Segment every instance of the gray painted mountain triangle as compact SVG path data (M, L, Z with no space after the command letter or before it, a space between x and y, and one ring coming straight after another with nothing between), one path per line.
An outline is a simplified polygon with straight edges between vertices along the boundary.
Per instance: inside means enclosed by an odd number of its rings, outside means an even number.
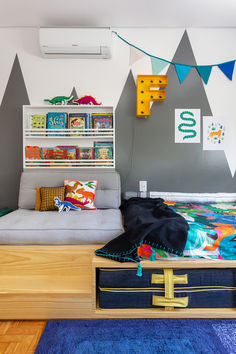
M78 98L77 92L74 86L73 88L70 96L73 96L73 99L75 100L79 99ZM78 105L72 101L71 100L70 105Z
M14 209L18 207L18 198L20 179L23 162L23 156L22 152L23 148L22 125L22 106L30 104L26 88L19 61L18 56L16 55L9 78L3 98L0 108L0 208L4 208L6 207Z
M150 117L146 120L136 117L136 87L131 71L128 77L116 109L116 153L117 159L116 163L117 169L121 176L123 191L138 191L138 180L147 180L149 190L156 191L199 192L236 192L236 177L232 178L224 151L203 151L202 143L186 144L175 144L175 109L201 109L201 116L211 116L212 113L202 81L195 69L191 69L184 82L180 85L174 65L170 65L167 72L168 78L168 85L166 89L166 100L161 103L153 103ZM187 32L185 31L172 61L195 65L196 63Z

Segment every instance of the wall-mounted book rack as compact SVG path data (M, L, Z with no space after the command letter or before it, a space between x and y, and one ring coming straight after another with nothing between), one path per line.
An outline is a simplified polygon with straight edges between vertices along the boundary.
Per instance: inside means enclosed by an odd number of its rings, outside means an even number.
M110 168L115 169L115 119L114 108L111 106L85 106L65 105L61 106L57 105L33 106L28 105L23 107L23 168L26 169L41 169L88 168Z

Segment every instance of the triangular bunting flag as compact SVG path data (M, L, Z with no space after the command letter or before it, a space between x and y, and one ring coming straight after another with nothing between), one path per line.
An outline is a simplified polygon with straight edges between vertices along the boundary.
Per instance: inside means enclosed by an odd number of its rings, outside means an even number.
M207 84L211 73L212 67L213 66L197 66L196 68L199 74L205 83L206 84Z
M235 61L232 61L224 63L218 65L218 66L220 69L226 76L227 77L231 80L232 80L233 73L234 69Z
M188 74L191 68L192 67L188 65L176 64L175 63L175 67L177 75L179 79L179 82L182 83Z
M131 66L137 61L143 58L146 55L141 51L140 51L135 48L131 46L130 47L130 56L129 65Z
M151 56L152 70L152 71L154 75L158 75L169 63L166 61L152 57Z

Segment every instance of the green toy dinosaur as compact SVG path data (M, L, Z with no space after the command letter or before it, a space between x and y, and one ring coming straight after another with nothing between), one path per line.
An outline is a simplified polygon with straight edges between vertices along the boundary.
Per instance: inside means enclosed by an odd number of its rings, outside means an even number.
M69 96L57 96L51 99L44 99L45 102L48 102L52 104L52 105L56 105L59 104L65 105L70 101L73 99L73 95Z

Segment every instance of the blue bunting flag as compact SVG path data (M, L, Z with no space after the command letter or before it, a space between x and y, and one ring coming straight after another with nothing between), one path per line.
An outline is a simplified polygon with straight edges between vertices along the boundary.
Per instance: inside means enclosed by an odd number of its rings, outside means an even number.
M234 59L233 61L228 62L220 64L218 66L220 69L226 76L227 77L231 80L232 80L232 79L235 63Z
M182 83L188 74L191 68L192 67L188 65L178 64L174 64L175 66L176 72L179 79L179 82Z
M213 66L197 66L196 68L199 74L203 80L205 84L207 84L211 73L212 67Z
M151 56L152 70L152 71L154 75L158 75L169 63L166 61L162 60L152 57Z

